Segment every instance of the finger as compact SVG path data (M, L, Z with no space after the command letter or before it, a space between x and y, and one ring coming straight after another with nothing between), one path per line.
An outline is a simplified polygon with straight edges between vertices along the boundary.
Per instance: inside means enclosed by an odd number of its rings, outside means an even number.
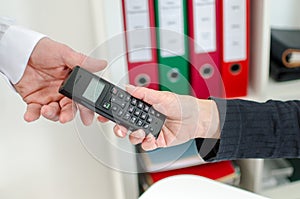
M58 121L59 119L60 109L60 105L56 102L51 102L50 104L42 106L41 111L41 115L47 119L54 121Z
M177 99L176 95L174 93L163 91L158 91L151 89L143 87L136 87L131 85L127 85L126 88L126 89L131 95L148 103L153 106L156 110L167 116L169 116L170 112L170 108L167 106L165 106L170 104L168 103L173 103L175 99Z
M66 123L74 119L75 115L76 115L77 107L76 108L75 103L71 102L73 101L71 100L66 97L65 97L60 100L59 104L61 108L59 119L60 122L62 123Z
M126 137L128 130L124 127L119 125L115 125L113 129L114 132L116 136L122 138Z
M80 62L80 66L86 69L91 72L97 72L104 69L107 65L107 62L105 60L101 60L95 59L94 58L85 56L85 58L82 62L81 64Z
M24 120L28 122L32 122L36 120L40 117L41 109L42 106L40 104L36 104L32 103L27 105L27 109L24 115Z
M110 120L102 116L98 116L97 119L99 122L105 123L109 121L110 121Z
M150 133L149 133L142 143L141 145L143 149L147 151L156 149L157 147L155 137Z
M146 102L150 104L153 104L160 103L163 98L164 100L165 93L160 91L161 92L157 91L143 87L136 87L131 85L127 85L126 88L127 91L133 96L139 99L141 99Z
M92 124L94 117L94 112L87 108L79 104L78 103L78 108L80 113L80 117L84 125L88 126Z
M145 132L141 129L138 130L133 132L129 135L129 139L131 143L135 145L138 144L142 143L146 136Z
M158 147L162 148L160 147L166 147L167 146L166 141L164 135L164 134L162 131L157 138L156 141L157 148Z
M65 56L63 56L65 64L72 69L74 67L78 65L92 72L96 72L101 70L105 68L107 66L107 62L105 60L101 60L90 57L87 56L81 53L79 53L69 48L69 49L64 51Z

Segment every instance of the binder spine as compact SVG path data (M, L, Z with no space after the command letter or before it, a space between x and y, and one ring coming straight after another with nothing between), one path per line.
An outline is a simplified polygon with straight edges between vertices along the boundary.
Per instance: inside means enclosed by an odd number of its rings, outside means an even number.
M247 95L249 64L250 30L250 0L221 0L222 5L220 11L222 15L222 30L221 28L222 35L221 39L222 49L222 79L224 83L225 89L224 96L228 98L244 96Z
M192 94L199 98L207 98L210 96L221 97L223 92L222 91L222 86L220 68L220 30L221 28L219 6L218 0L211 0L207 1L199 0L188 0L188 19L189 23L190 49L190 62L191 78Z
M185 0L155 0L156 26L157 24L157 44L158 49L157 51L158 55L160 90L166 90L171 91L180 94L190 94L189 72L188 57L187 23L186 2Z
M159 89L158 68L157 62L156 43L155 21L154 10L154 4L153 0L142 0L138 1L132 0L122 0L123 18L125 34L126 52L127 64L129 80L130 84L138 86L143 86L157 90Z

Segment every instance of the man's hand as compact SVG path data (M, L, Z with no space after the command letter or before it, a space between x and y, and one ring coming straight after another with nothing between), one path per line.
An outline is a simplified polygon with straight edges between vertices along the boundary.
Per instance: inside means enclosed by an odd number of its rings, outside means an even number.
M43 38L38 43L33 51L29 60L23 76L20 81L16 84L14 86L16 90L27 104L27 109L24 115L24 119L29 122L37 120L41 115L50 120L65 123L72 120L75 116L77 109L74 105L71 100L58 93L59 87L74 66L78 65L92 72L95 72L101 70L106 67L106 61L93 59L75 51L63 44L54 41L48 38ZM93 112L82 106L78 106L79 108L81 118L84 124L87 125L91 124L94 116Z

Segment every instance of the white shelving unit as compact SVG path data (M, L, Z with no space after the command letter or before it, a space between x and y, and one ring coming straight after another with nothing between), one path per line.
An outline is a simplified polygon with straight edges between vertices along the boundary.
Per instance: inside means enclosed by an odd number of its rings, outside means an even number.
M282 100L287 100L300 99L300 80L297 80L277 83L269 77L270 41L270 37L271 27L294 27L300 24L298 18L293 14L297 13L297 4L299 7L299 1L289 0L284 2L276 0L252 0L251 3L251 50L250 83L249 94L246 99L261 101L265 101L269 99ZM242 177L241 186L249 190L260 193L264 192L262 182L262 174L264 166L264 160L260 159L251 159L249 160L242 160L240 161ZM284 19L282 19L286 12L288 16ZM296 8L294 12L292 8ZM277 188L273 189L273 191Z
M271 20L272 8L272 3L282 3L278 0L274 1L268 0L251 0L251 36L250 75L249 94L244 98L249 100L264 101L271 99L285 100L292 99L300 99L300 80L281 83L276 83L269 78L269 63L270 41ZM94 12L95 19L103 18L102 27L98 27L98 31L105 34L101 41L109 40L113 38L117 40L120 39L117 48L111 48L108 44L107 51L110 65L109 70L110 77L117 85L121 80L126 82L126 62L124 54L124 40L122 40L123 28L121 6L121 0L103 0L101 2L103 10L101 11ZM260 159L249 159L239 161L242 176L241 185L244 188L258 193L262 191L262 181L261 177L263 172L264 160ZM138 188L135 174L125 174L123 176L123 180L124 191L126 196L132 196L132 193L126 193L135 189L134 194L137 194L137 190ZM296 0L287 0L282 4L291 4L291 2ZM128 145L127 150L134 152L134 148ZM94 0L96 6L100 4L98 1ZM277 15L283 16L282 12Z

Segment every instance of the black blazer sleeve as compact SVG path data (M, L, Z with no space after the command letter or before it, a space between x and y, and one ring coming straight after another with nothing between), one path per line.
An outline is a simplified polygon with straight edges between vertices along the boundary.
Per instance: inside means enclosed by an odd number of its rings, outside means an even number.
M214 156L210 156L206 161L211 161L230 160L246 158L293 158L300 157L300 101L286 101L286 102L270 100L264 103L242 100L235 100L213 99L217 104L220 115L221 129L221 137L218 144L218 149Z

